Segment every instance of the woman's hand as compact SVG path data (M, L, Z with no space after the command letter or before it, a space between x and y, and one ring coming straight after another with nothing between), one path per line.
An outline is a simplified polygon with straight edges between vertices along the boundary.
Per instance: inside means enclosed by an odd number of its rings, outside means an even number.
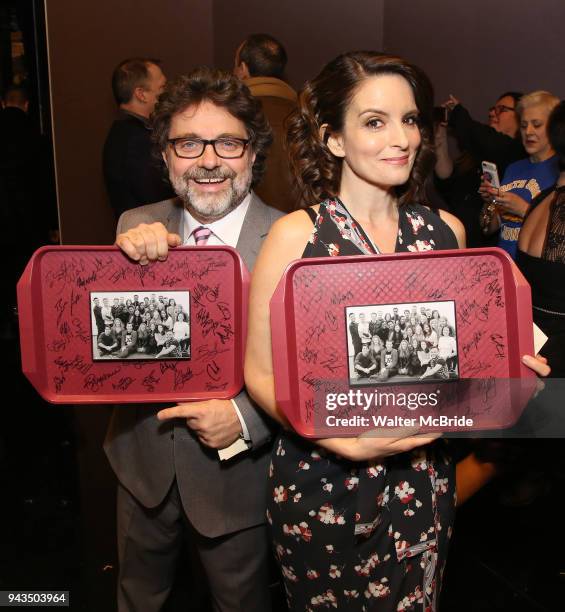
M485 203L489 204L496 200L499 196L499 189L493 187L492 183L485 178L484 174L478 191L482 198Z
M500 212L514 215L524 218L530 205L525 200L514 193L508 191L499 193L495 198L497 206Z
M387 429L387 437L382 437L382 430L374 430L366 432L355 438L329 438L316 440L317 444L323 448L352 461L380 460L392 455L399 454L430 443L440 437L441 433L429 433L417 435L418 428L401 428L397 429Z
M551 370L546 358L538 354L534 357L530 355L526 355L522 356L522 363L531 369L535 372L541 377L546 377L550 374Z

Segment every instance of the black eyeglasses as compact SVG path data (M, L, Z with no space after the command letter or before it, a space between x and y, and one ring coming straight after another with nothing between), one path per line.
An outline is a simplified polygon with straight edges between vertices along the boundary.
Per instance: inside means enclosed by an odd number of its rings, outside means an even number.
M515 108L500 104L489 108L489 112L493 112L498 116L504 112L514 112Z
M208 144L212 146L216 155L221 158L228 159L234 159L242 157L250 141L249 139L244 139L233 137L223 137L216 139L210 140L183 137L179 138L168 139L168 143L172 146L175 153L179 158L192 159L202 156Z

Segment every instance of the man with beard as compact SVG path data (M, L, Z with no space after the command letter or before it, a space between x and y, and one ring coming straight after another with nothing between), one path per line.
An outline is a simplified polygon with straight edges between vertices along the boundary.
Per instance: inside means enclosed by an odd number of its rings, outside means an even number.
M207 574L215 611L267 612L270 608L268 589L268 542L265 525L265 504L272 424L243 390L233 401L215 399L185 404L166 409L122 407L114 412L104 448L118 478L119 610L160 611L171 589L174 569L183 540L189 534ZM131 258L142 264L167 258L168 248L180 245L225 244L236 247L250 269L260 246L272 223L283 214L267 206L250 189L261 177L272 134L259 104L242 82L229 74L203 67L168 84L157 105L154 116L154 138L168 167L169 177L178 197L125 212L119 220L117 243Z

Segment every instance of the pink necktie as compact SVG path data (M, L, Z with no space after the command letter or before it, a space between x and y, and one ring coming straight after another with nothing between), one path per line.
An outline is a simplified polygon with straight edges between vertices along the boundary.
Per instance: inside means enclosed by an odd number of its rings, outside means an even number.
M212 232L208 228L200 226L193 231L193 235L195 240L195 246L202 246L206 244Z

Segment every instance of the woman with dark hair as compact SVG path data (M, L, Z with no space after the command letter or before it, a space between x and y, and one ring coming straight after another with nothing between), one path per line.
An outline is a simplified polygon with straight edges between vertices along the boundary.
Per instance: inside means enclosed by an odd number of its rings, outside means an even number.
M439 217L420 204L424 179L433 164L431 116L432 88L424 72L404 60L371 52L346 53L332 61L303 89L298 110L290 119L288 144L293 172L306 201L321 204L288 215L274 224L256 263L252 285L245 376L249 392L262 407L283 424L286 418L277 409L274 393L268 306L270 297L288 262L299 257L373 254L464 247L464 233L458 220L443 211ZM341 609L354 610L370 609L397 610L399 605L420 602L432 609L437 596L454 506L454 479L442 443L407 453L432 441L415 436L400 439L365 437L307 441L286 430L275 445L271 482L275 494L269 505L269 518L291 610L302 610L325 604ZM283 502L280 493L294 491L294 502ZM443 482L435 500L431 496L438 477ZM425 460L429 469L419 469Z
M408 368L408 375L413 376L419 376L422 372L422 367L418 358L419 342L413 335L409 344L410 358Z
M164 344L166 339L166 333L167 329L161 322L157 326L154 336L156 349L155 352L159 352Z
M148 355L152 355L158 352L157 345L155 338L155 335L157 327L156 323L152 319L148 326L148 335L146 352Z
M425 323L422 328L424 336L424 340L428 343L429 346L437 346L438 342L438 335L431 327L430 323Z
M429 348L429 344L424 340L419 341L419 347L417 353L419 362L420 362L421 369L425 370L428 363L430 359Z
M401 331L399 323L398 322L394 324L393 332L390 336L391 341L392 340L394 348L398 348L398 347L400 343L403 338L402 331Z

